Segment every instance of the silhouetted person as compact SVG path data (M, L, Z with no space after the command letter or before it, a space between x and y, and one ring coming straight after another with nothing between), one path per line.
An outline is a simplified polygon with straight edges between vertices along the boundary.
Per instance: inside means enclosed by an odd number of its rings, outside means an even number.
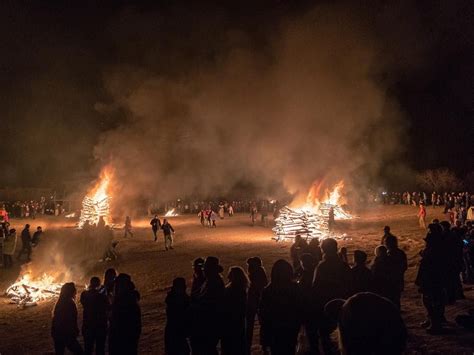
M335 220L334 207L330 207L328 214L328 227L330 230L334 227L335 223Z
M31 238L30 229L29 231L30 225L26 224L24 229L22 230L21 234L22 248L19 253L17 258L20 259L20 258L25 252L27 255L27 262L31 261L31 254L32 250L31 243Z
M157 215L155 215L153 219L150 222L150 223L154 237L154 240L156 243L157 239L157 233L158 231L161 227L161 222Z
M140 296L133 283L129 275L121 273L116 277L114 285L114 297L111 316L109 334L109 353L113 355L118 354L128 354L132 355L137 354L138 344L141 332L141 311L138 303Z
M444 295L446 280L446 267L444 259L444 252L442 240L442 229L440 225L434 224L428 225L428 232L425 240L426 244L424 249L421 253L422 258L419 267L417 276L415 282L422 294L423 304L427 311L428 317L427 321L423 322L422 326L427 328L430 333L436 334L441 330L444 317L444 310L445 304Z
M370 270L366 265L367 259L367 254L360 250L354 250L354 265L351 270L351 293L354 294L361 292L367 292L371 291L373 287L372 283L372 274Z
M205 281L204 270L203 272L204 259L202 258L196 258L193 262L193 278L191 290L191 297L194 298L199 294L203 285Z
M398 240L396 236L390 235L385 240L385 245L388 250L388 257L391 268L391 272L393 283L393 292L390 298L400 310L400 302L401 294L404 289L404 275L407 269L407 257L405 252L398 247Z
M76 337L79 335L79 329L77 323L77 309L75 301L77 291L74 283L70 282L71 283L66 283L62 286L58 300L54 308L52 321L51 334L54 342L55 354L60 355L64 354L66 348L74 354L83 354L83 350Z
M388 251L386 247L381 245L375 249L375 258L372 264L371 269L373 280L374 292L384 297L389 298L391 301L396 287L392 273L393 271L388 255Z
M42 235L43 231L41 226L38 226L37 229L33 235L31 241L32 246L37 246L39 244L41 235Z
M340 259L338 255L338 246L336 240L329 238L322 241L321 247L323 254L323 259L316 268L313 281L313 318L316 322L314 326L316 330L311 334L310 345L312 349L317 349L318 339L318 333L321 340L322 346L325 352L329 353L333 351L330 339L330 334L333 329L333 325L323 312L325 304L336 298L345 298L350 292L350 267Z
M193 355L217 355L217 350L216 348L219 341L222 329L221 325L222 317L222 304L225 287L224 283L220 274L223 270L218 258L209 255L204 264L204 269L205 281L198 296L193 301L192 305L193 317L193 321L191 337L191 345Z
M107 330L107 297L102 293L100 293L100 279L97 277L91 277L89 288L81 293L80 302L83 307L83 318L82 333L84 340L84 346L85 354L93 354L95 345L95 354L105 354L105 345Z
M443 229L442 236L445 251L446 269L446 280L447 302L449 304L454 304L456 300L464 298L460 275L463 269L464 263L464 238L465 230L458 225L452 228L447 220L440 223Z
M292 265L295 273L295 275L299 275L301 271L300 259L301 255L308 252L308 245L306 241L300 236L302 235L296 235L293 243L290 249L290 256L292 261Z
M319 238L314 238L312 239L311 239L308 245L308 250L307 252L311 254L313 257L315 265L317 266L322 259L322 251L321 251Z
M313 324L312 313L313 312L309 312L312 306L313 290L312 286L313 282L314 272L316 265L314 259L312 255L308 253L301 255L301 264L302 270L301 275L298 281L298 285L300 289L302 298L302 306L304 310L302 314L302 324L305 330L306 337L309 339L312 339L316 336L313 334L316 330Z
M103 216L99 216L99 219L97 223L97 229L101 230L105 228L106 224Z
M359 293L346 300L335 300L325 306L325 312L337 323L339 330L339 341L341 348L341 353L347 355L400 355L405 351L407 340L407 330L399 311L393 303L384 298L372 293Z
M287 261L280 259L273 265L271 273L271 282L265 289L262 296L261 308L262 326L265 339L265 343L270 345L271 355L287 355L295 353L299 329L301 324L302 316L301 293L297 285L293 280L293 269Z
M174 233L174 230L170 223L169 223L167 219L164 219L163 222L162 227L161 227L163 231L164 237L165 250L167 251L169 249L173 249L173 242L172 233Z
M114 296L114 289L115 281L117 274L116 270L114 268L110 268L105 271L104 278L104 283L101 287L100 289L100 293L104 294L106 296L107 302L107 317L109 323L111 318L112 307Z
M247 323L247 342L248 352L250 355L250 348L252 344L255 320L256 315L258 315L259 323L261 325L261 318L259 312L262 294L264 289L268 285L268 280L265 269L263 267L261 259L258 257L252 257L247 260L248 270L248 274L250 283L248 292L247 313L246 317ZM260 334L259 338L260 344L263 349L265 345L261 327L260 326Z
M168 293L165 300L167 321L165 329L165 351L167 355L186 355L190 353L190 349L187 338L189 334L190 324L190 298L186 291L186 283L185 278L174 278L172 289Z
M124 236L126 239L127 235L130 235L130 237L133 237L132 228L132 224L130 216L126 216L124 227Z
M223 321L221 345L221 353L224 355L243 355L247 353L246 334L246 317L247 295L247 290L249 282L247 276L242 268L235 266L230 269L228 276L229 283L225 289L223 301L223 316L222 321Z
M348 254L347 254L348 252L346 247L341 247L339 253L338 252L339 257L345 264L349 265Z
M380 244L383 245L385 245L385 241L388 235L389 236L393 236L392 232L391 234L391 230L390 226L385 226L383 230L384 231L384 235L382 236Z

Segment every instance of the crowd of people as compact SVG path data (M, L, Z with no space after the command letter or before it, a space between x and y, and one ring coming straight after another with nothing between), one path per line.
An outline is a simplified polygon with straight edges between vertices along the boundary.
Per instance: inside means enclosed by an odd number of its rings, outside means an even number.
M401 354L406 347L407 331L400 314L402 306L401 297L405 284L404 275L407 268L407 255L398 246L398 239L386 225L380 244L374 251L373 261L367 266L368 255L362 250L353 251L353 264L349 261L347 248L339 248L336 240L329 238L322 241L311 239L308 244L301 236L296 238L290 250L291 263L281 258L273 264L269 279L260 257L252 257L247 260L247 271L235 265L228 270L227 283L221 275L224 270L216 256L194 259L191 288L188 292L185 278L179 277L174 280L165 300L167 319L165 331L165 354L217 354L220 342L220 354L250 354L256 322L260 324L258 341L264 353L279 354L294 354L297 350L312 354L331 354L339 350L331 338L333 331L338 327L341 350L348 354ZM428 318L420 324L431 334L440 334L445 322L444 311L447 306L464 297L460 276L463 272L465 259L463 252L464 238L474 237L472 225L460 226L434 220L429 224L416 280ZM95 340L98 353L103 353L105 337L109 335L109 350L113 355L115 349L129 349L128 354L136 353L140 331L138 295L129 276L118 276L117 280L124 278L128 284L124 286L112 281L107 271L103 286L96 277L92 279L88 290L80 296L84 314L82 332L86 349L90 349ZM77 311L72 301L75 291L67 291L69 306L55 306L52 332L57 351L67 347L79 354L77 322L71 322L70 331L64 333L67 326L57 326L58 322L72 319L60 312L70 312L77 320ZM467 327L474 327L474 318L470 314L458 316L458 324ZM58 305L65 301L60 297ZM121 340L120 347L114 348Z
M2 257L0 261L4 268L11 268L13 265L13 257L17 251L18 239L16 229L10 227L9 222L4 221L0 223L0 254ZM26 262L31 261L32 248L36 247L40 242L43 232L42 227L38 226L32 235L30 231L30 225L26 224L20 234L21 247L16 259L20 262L24 254L26 257Z
M52 196L51 198L42 197L38 200L18 201L6 201L0 202L0 216L4 217L8 222L8 218L30 218L34 219L38 215L49 215L58 216L64 214L65 212L64 206Z
M105 354L106 343L108 339L108 353L113 354L137 354L138 343L141 332L141 310L139 305L140 295L136 289L130 275L123 273L117 274L116 270L112 268L105 272L103 285L97 276L92 277L86 290L81 293L80 300L83 312L81 332L83 337L84 350L77 339L80 333L78 323L78 312L75 299L77 292L75 284L71 282L66 283L62 286L58 300L54 308L51 329L51 335L53 339L56 354L64 354L66 349L75 354Z

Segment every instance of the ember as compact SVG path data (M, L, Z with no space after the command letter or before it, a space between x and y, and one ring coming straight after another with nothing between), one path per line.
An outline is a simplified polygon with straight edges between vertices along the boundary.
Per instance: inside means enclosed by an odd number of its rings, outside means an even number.
M112 176L112 170L109 166L102 170L100 178L95 187L83 199L80 219L79 221L78 228L82 229L86 223L94 225L98 224L101 217L102 217L106 225L111 225L110 210L110 206L109 187Z
M28 273L23 275L20 279L13 284L6 290L6 295L11 298L11 302L23 307L36 305L38 302L50 299L58 296L59 295L62 284L54 282L54 278L52 276L45 274L40 278L36 280L31 280L31 277Z

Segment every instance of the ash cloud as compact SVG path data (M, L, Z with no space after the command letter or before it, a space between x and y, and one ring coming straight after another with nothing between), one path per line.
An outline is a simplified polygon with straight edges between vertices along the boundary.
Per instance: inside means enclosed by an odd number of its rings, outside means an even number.
M265 194L275 193L274 186L280 185L292 193L307 189L315 179L326 177L330 180L344 179L358 183L379 177L383 163L395 160L400 152L400 135L405 124L396 104L387 93L382 81L377 77L387 70L382 51L386 46L379 43L370 26L347 10L320 7L303 16L298 16L280 22L257 39L235 28L227 29L213 41L212 28L203 24L202 37L195 43L188 43L191 48L167 46L167 51L157 54L166 36L158 34L144 41L141 53L147 60L141 65L110 66L104 75L104 82L111 99L109 103L100 102L96 105L106 114L120 112L126 119L115 129L104 133L95 149L95 157L104 163L110 162L115 165L120 199L126 201L140 197L164 199L193 195L212 196L225 194L241 181L251 182ZM127 20L147 28L148 18L127 13ZM208 53L213 59L202 60L202 53Z

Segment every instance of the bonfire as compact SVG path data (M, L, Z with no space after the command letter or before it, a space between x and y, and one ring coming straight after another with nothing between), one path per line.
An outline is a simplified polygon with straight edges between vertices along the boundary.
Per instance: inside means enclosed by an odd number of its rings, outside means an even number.
M111 167L105 167L102 171L99 179L95 186L91 190L83 199L81 213L78 228L82 229L87 224L94 225L98 225L101 217L106 225L111 225L110 208L110 199L109 192L110 184L113 174Z
M179 215L176 211L176 210L177 209L173 208L169 210L165 213L165 215L163 216L168 217L175 217Z
M345 203L342 193L344 186L344 182L340 181L331 189L323 189L323 181L315 182L310 189L303 204L296 202L291 206L286 206L281 209L279 215L275 220L276 225L273 229L277 240L294 239L295 235L300 235L306 239L318 238L323 239L328 237L332 234L329 227L329 222L331 210L333 211L335 220L350 219L354 217L342 207Z
M61 283L54 282L54 278L50 275L44 274L39 278L32 281L30 273L25 273L13 284L6 290L6 295L11 298L11 302L23 307L32 306L36 305L38 302L50 299L58 296L62 285Z

